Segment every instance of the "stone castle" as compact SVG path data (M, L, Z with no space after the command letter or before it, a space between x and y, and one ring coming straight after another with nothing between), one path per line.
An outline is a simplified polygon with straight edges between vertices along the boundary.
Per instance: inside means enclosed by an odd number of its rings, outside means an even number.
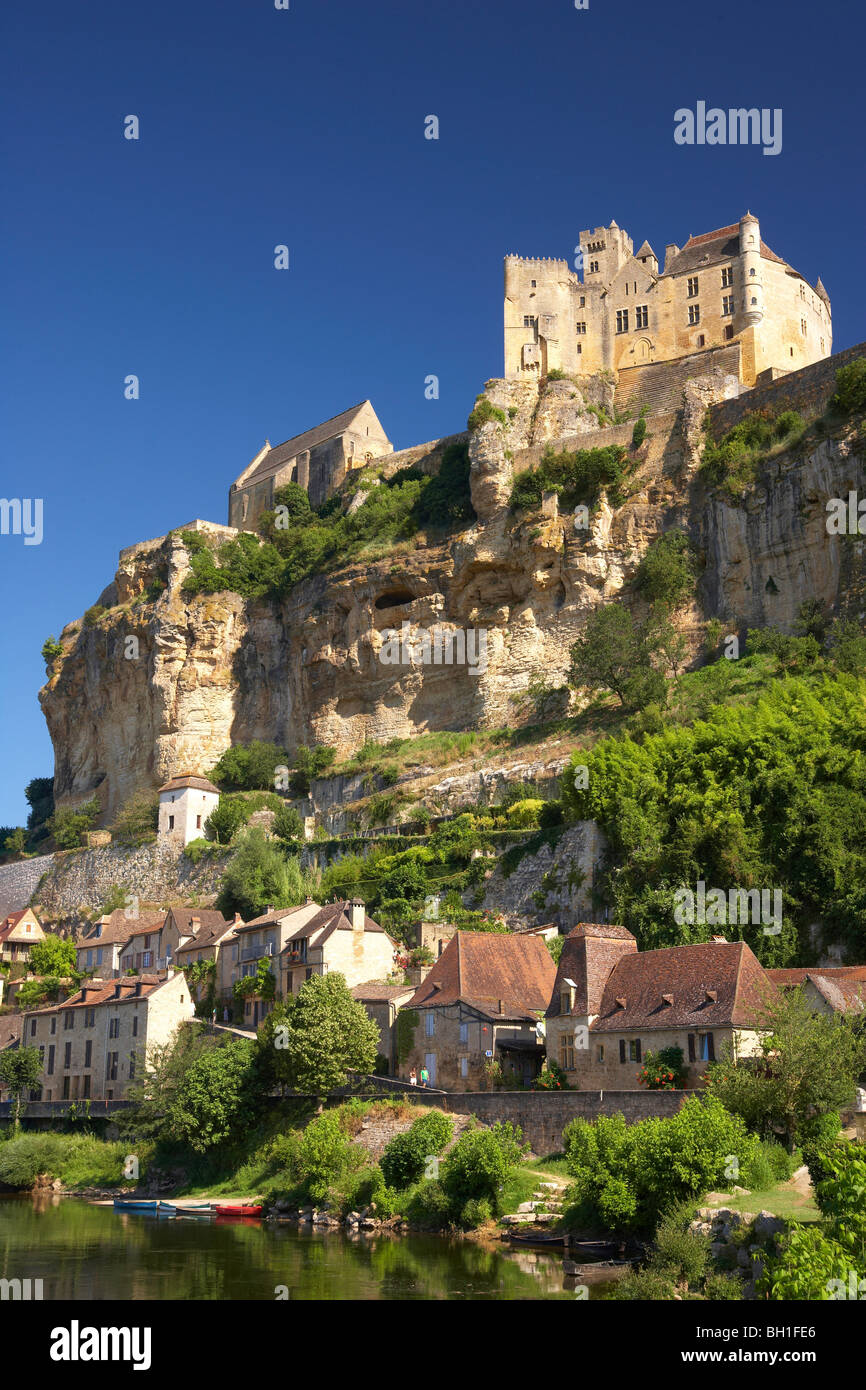
M792 371L830 355L832 340L831 306L820 277L815 288L762 241L759 220L748 211L737 223L688 239L684 247L666 245L663 270L646 240L635 255L631 237L615 223L579 234L583 277L564 260L538 260L509 255L505 261L505 378L546 377L552 371L589 376L603 370L616 372L737 347L740 382L749 388L766 375ZM708 369L697 362L695 375Z
M748 211L737 223L666 246L663 270L648 241L634 254L632 238L616 224L580 232L580 273L563 260L505 257L504 312L504 380L541 381L556 373L585 377L612 372L618 407L646 404L652 414L667 408L689 378L721 374L733 395L830 356L832 347L831 303L820 278L814 287L762 241L759 220ZM305 487L315 508L338 490L349 472L395 451L369 399L278 446L265 445L230 487L228 521L232 528L253 530L263 511L273 507L275 490L291 481Z

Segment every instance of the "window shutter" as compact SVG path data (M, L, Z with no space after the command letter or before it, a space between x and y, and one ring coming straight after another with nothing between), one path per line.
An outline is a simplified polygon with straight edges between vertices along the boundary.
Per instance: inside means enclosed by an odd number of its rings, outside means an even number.
M641 1040L637 1038L636 1043L636 1060L639 1064L642 1060Z
M625 1064L626 1060L626 1044L625 1040L621 1039L619 1043L620 1062Z
M707 1035L708 1039L708 1058L711 1062L715 1060L714 1041L714 1035L710 1033Z
M688 1033L688 1058L690 1062L694 1062L696 1057L695 1050L695 1035L692 1033Z

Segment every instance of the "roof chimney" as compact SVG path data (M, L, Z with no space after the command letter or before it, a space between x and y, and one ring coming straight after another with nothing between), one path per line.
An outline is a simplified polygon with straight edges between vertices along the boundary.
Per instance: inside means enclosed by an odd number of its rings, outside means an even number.
M364 902L358 899L353 899L349 905L349 913L351 924L353 931L363 931L365 919L365 907Z

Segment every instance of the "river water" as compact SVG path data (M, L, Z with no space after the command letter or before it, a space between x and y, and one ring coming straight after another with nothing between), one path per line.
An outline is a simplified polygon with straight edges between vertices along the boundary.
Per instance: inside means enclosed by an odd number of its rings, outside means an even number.
M42 1279L43 1300L276 1300L409 1300L576 1299L575 1280L563 1277L561 1254L478 1244L469 1240L423 1235L315 1233L288 1224L182 1219L121 1212L80 1199L41 1195L0 1197L0 1279ZM604 1297L603 1287L590 1287L589 1298Z

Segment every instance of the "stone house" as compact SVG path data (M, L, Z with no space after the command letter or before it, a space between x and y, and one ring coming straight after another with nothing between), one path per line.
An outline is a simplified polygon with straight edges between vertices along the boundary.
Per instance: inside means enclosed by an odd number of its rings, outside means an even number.
M268 441L232 485L229 494L228 522L231 527L252 530L263 512L273 507L275 490L289 482L297 483L307 491L312 507L320 506L340 485L350 470L364 467L370 460L393 452L393 447L368 399L318 426L275 447Z
M235 939L231 943L231 984L243 977L256 976L259 959L272 958L276 997L284 997L298 992L305 981L315 974L338 972L343 975L349 987L375 977L387 976L393 968L396 944L381 927L366 915L363 903L357 900L350 903L343 901L322 906L312 901L294 908L268 911L257 919L235 927ZM244 1026L255 1028L272 1006L258 995L249 995L244 1002Z
M639 1090L638 1075L647 1053L680 1046L687 1069L687 1088L699 1087L702 1074L729 1047L737 1058L759 1051L758 1021L763 1007L776 989L747 944L718 937L709 942L638 953L635 937L621 926L583 923L566 936L546 1014L548 1055L563 1068L571 1085L579 1089Z
M217 909L181 909L171 908L168 915L178 933L179 943L174 952L174 962L179 970L197 963L213 961L215 966L214 986L217 999L226 1003L230 996L230 974L226 985L221 961L224 955L230 959L235 926L242 925L242 919L237 913L233 921L228 921ZM198 1001L206 992L208 986L191 984L194 1001Z
M165 910L161 912L143 914L131 921L132 930L121 951L120 960L121 974L131 969L137 972L162 970L173 964L173 957L180 940L176 920Z
M184 975L171 970L161 977L151 975L113 981L91 980L78 993L61 1004L23 1013L22 1036L23 1045L39 1047L43 1062L40 1094L32 1099L51 1100L122 1100L131 1081L137 1078L151 1049L169 1042L180 1024L193 1016L193 1005Z
M44 940L45 934L37 916L30 907L20 911L14 912L5 917L0 925L0 962L11 964L28 964L33 944Z
M694 358L694 376L710 369L712 356L736 371L740 383L752 387L759 376L796 370L831 355L832 323L830 300L820 278L814 286L763 242L758 218L748 212L736 223L689 238L682 249L674 243L666 245L662 270L651 246L645 241L635 255L632 240L616 223L581 232L582 275L565 260L527 259L511 254L505 258L504 334L506 379L547 376L554 369L576 376Z
M136 929L145 921L149 924L160 925L166 915L161 911L135 916L131 915L133 908L119 908L103 916L85 930L76 942L76 968L80 973L95 972L103 979L119 974L121 954Z
M498 1062L506 1078L527 1086L540 1071L545 1052L540 1025L557 969L543 939L535 935L458 931L402 1011L398 1030L409 1042L401 1051L399 1070L403 1079L426 1066L432 1086L460 1091L477 1090L486 1083L485 1064Z
M767 976L774 984L783 989L803 987L806 998L815 1012L829 1014L837 1013L852 1014L866 1012L866 966L845 966L841 967L773 968L767 970Z
M197 775L184 774L172 778L159 789L158 837L176 842L180 846L184 846L194 839L204 838L204 823L219 804L220 792L208 779Z
M382 1074L393 1076L398 1075L399 1063L397 1019L399 1011L412 997L415 991L415 985L391 985L378 981L369 981L353 987L351 991L353 998L364 1006L366 1013L379 1027L379 1040L376 1053L387 1061L387 1067Z

